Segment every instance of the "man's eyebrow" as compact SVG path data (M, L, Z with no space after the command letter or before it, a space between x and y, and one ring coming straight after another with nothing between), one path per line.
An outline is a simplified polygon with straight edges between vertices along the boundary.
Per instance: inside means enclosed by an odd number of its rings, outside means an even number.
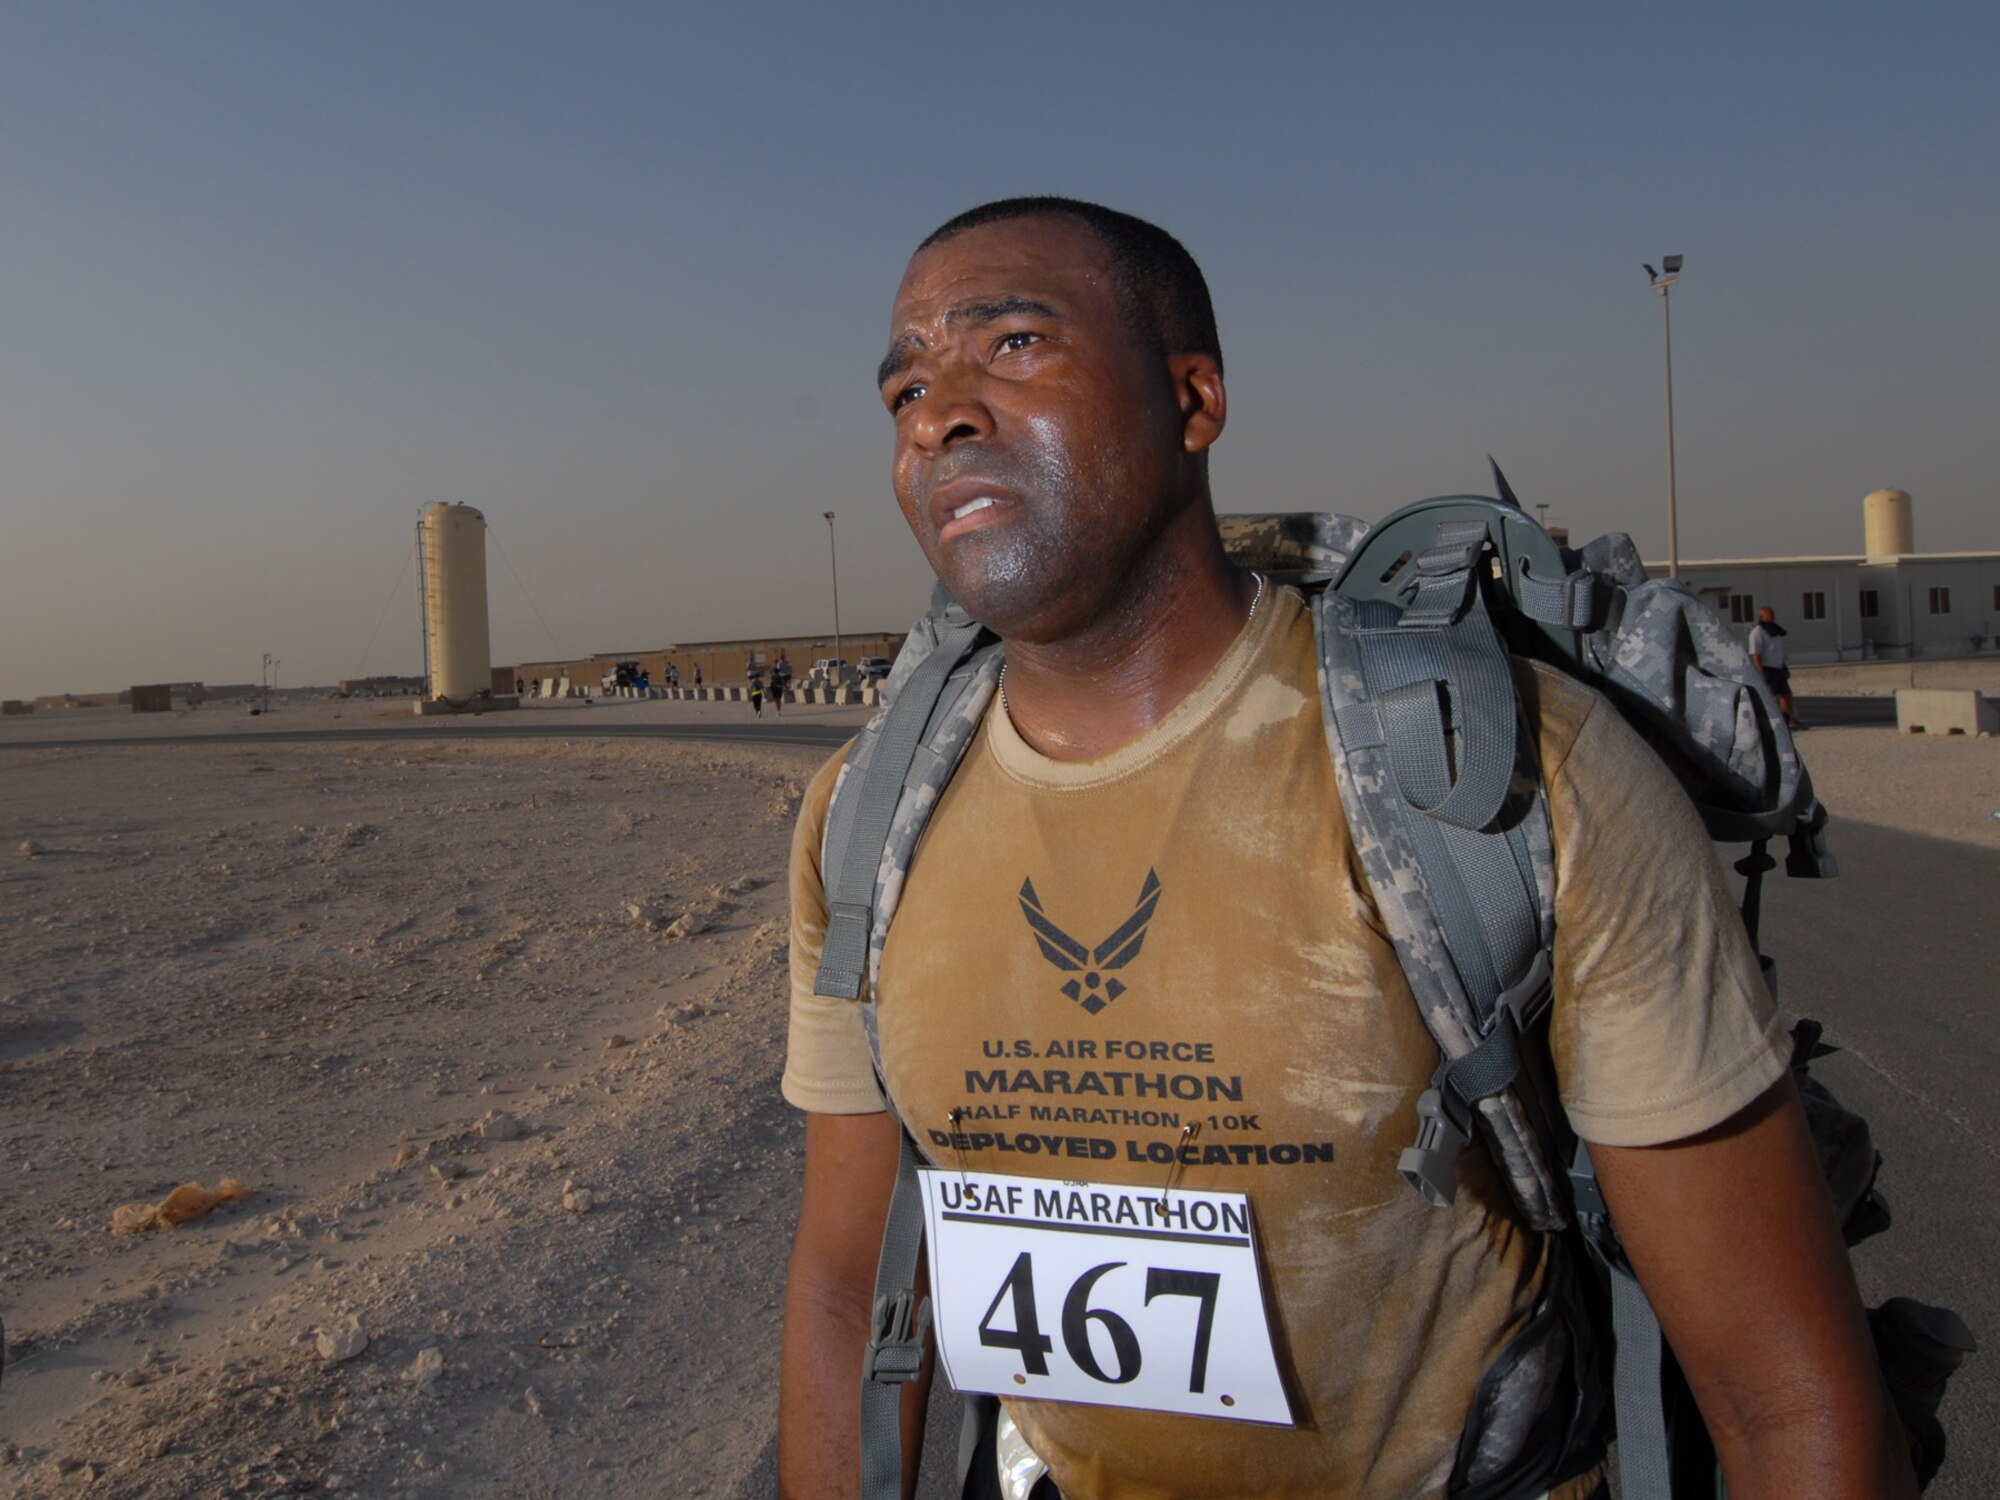
M922 345L916 334L906 334L892 344L887 354L878 366L876 383L878 388L886 385L910 363L916 350Z
M974 327L983 326L1007 317L1026 314L1058 322L1067 321L1057 309L1046 303L1025 296L1009 295L1003 297L958 305L946 310L941 319L945 325L964 323ZM923 343L916 333L907 333L893 343L877 369L877 386L885 385L906 367Z
M1028 314L1062 322L1062 315L1050 305L1024 296L1010 295L995 299L960 305L947 310L943 320L948 324L963 321L975 326L981 326L1011 315Z

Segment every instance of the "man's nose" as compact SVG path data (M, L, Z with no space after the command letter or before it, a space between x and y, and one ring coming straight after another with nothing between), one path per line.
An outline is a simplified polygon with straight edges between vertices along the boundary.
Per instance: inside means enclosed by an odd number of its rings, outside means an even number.
M976 377L947 370L939 372L928 382L912 427L912 438L918 447L940 454L963 441L985 439L993 434L993 416L981 396Z

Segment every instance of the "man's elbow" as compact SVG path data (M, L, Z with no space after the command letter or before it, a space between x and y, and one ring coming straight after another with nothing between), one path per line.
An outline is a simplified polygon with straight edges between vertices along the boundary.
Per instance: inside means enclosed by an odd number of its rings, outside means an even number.
M1898 1497L1915 1494L1903 1435L1877 1380L1861 1379L1842 1386L1803 1373L1754 1384L1732 1381L1711 1383L1700 1393L1703 1418L1734 1492L1747 1497L1809 1493L1830 1496Z

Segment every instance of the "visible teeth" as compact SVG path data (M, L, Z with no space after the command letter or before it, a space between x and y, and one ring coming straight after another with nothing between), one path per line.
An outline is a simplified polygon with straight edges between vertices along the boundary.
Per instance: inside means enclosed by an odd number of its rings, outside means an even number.
M992 506L997 503L993 498L982 496L952 511L949 516L949 520L958 520L984 509Z

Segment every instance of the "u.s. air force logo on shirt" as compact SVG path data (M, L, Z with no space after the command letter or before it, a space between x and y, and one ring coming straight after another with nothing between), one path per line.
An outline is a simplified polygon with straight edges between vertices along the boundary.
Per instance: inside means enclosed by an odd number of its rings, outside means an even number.
M1032 879L1025 879L1018 896L1021 908L1043 956L1058 969L1083 976L1066 980L1059 989L1088 1013L1096 1015L1129 987L1108 972L1123 969L1138 957L1163 889L1155 872L1149 869L1132 914L1112 934L1090 949L1059 927L1048 915L1032 885Z

